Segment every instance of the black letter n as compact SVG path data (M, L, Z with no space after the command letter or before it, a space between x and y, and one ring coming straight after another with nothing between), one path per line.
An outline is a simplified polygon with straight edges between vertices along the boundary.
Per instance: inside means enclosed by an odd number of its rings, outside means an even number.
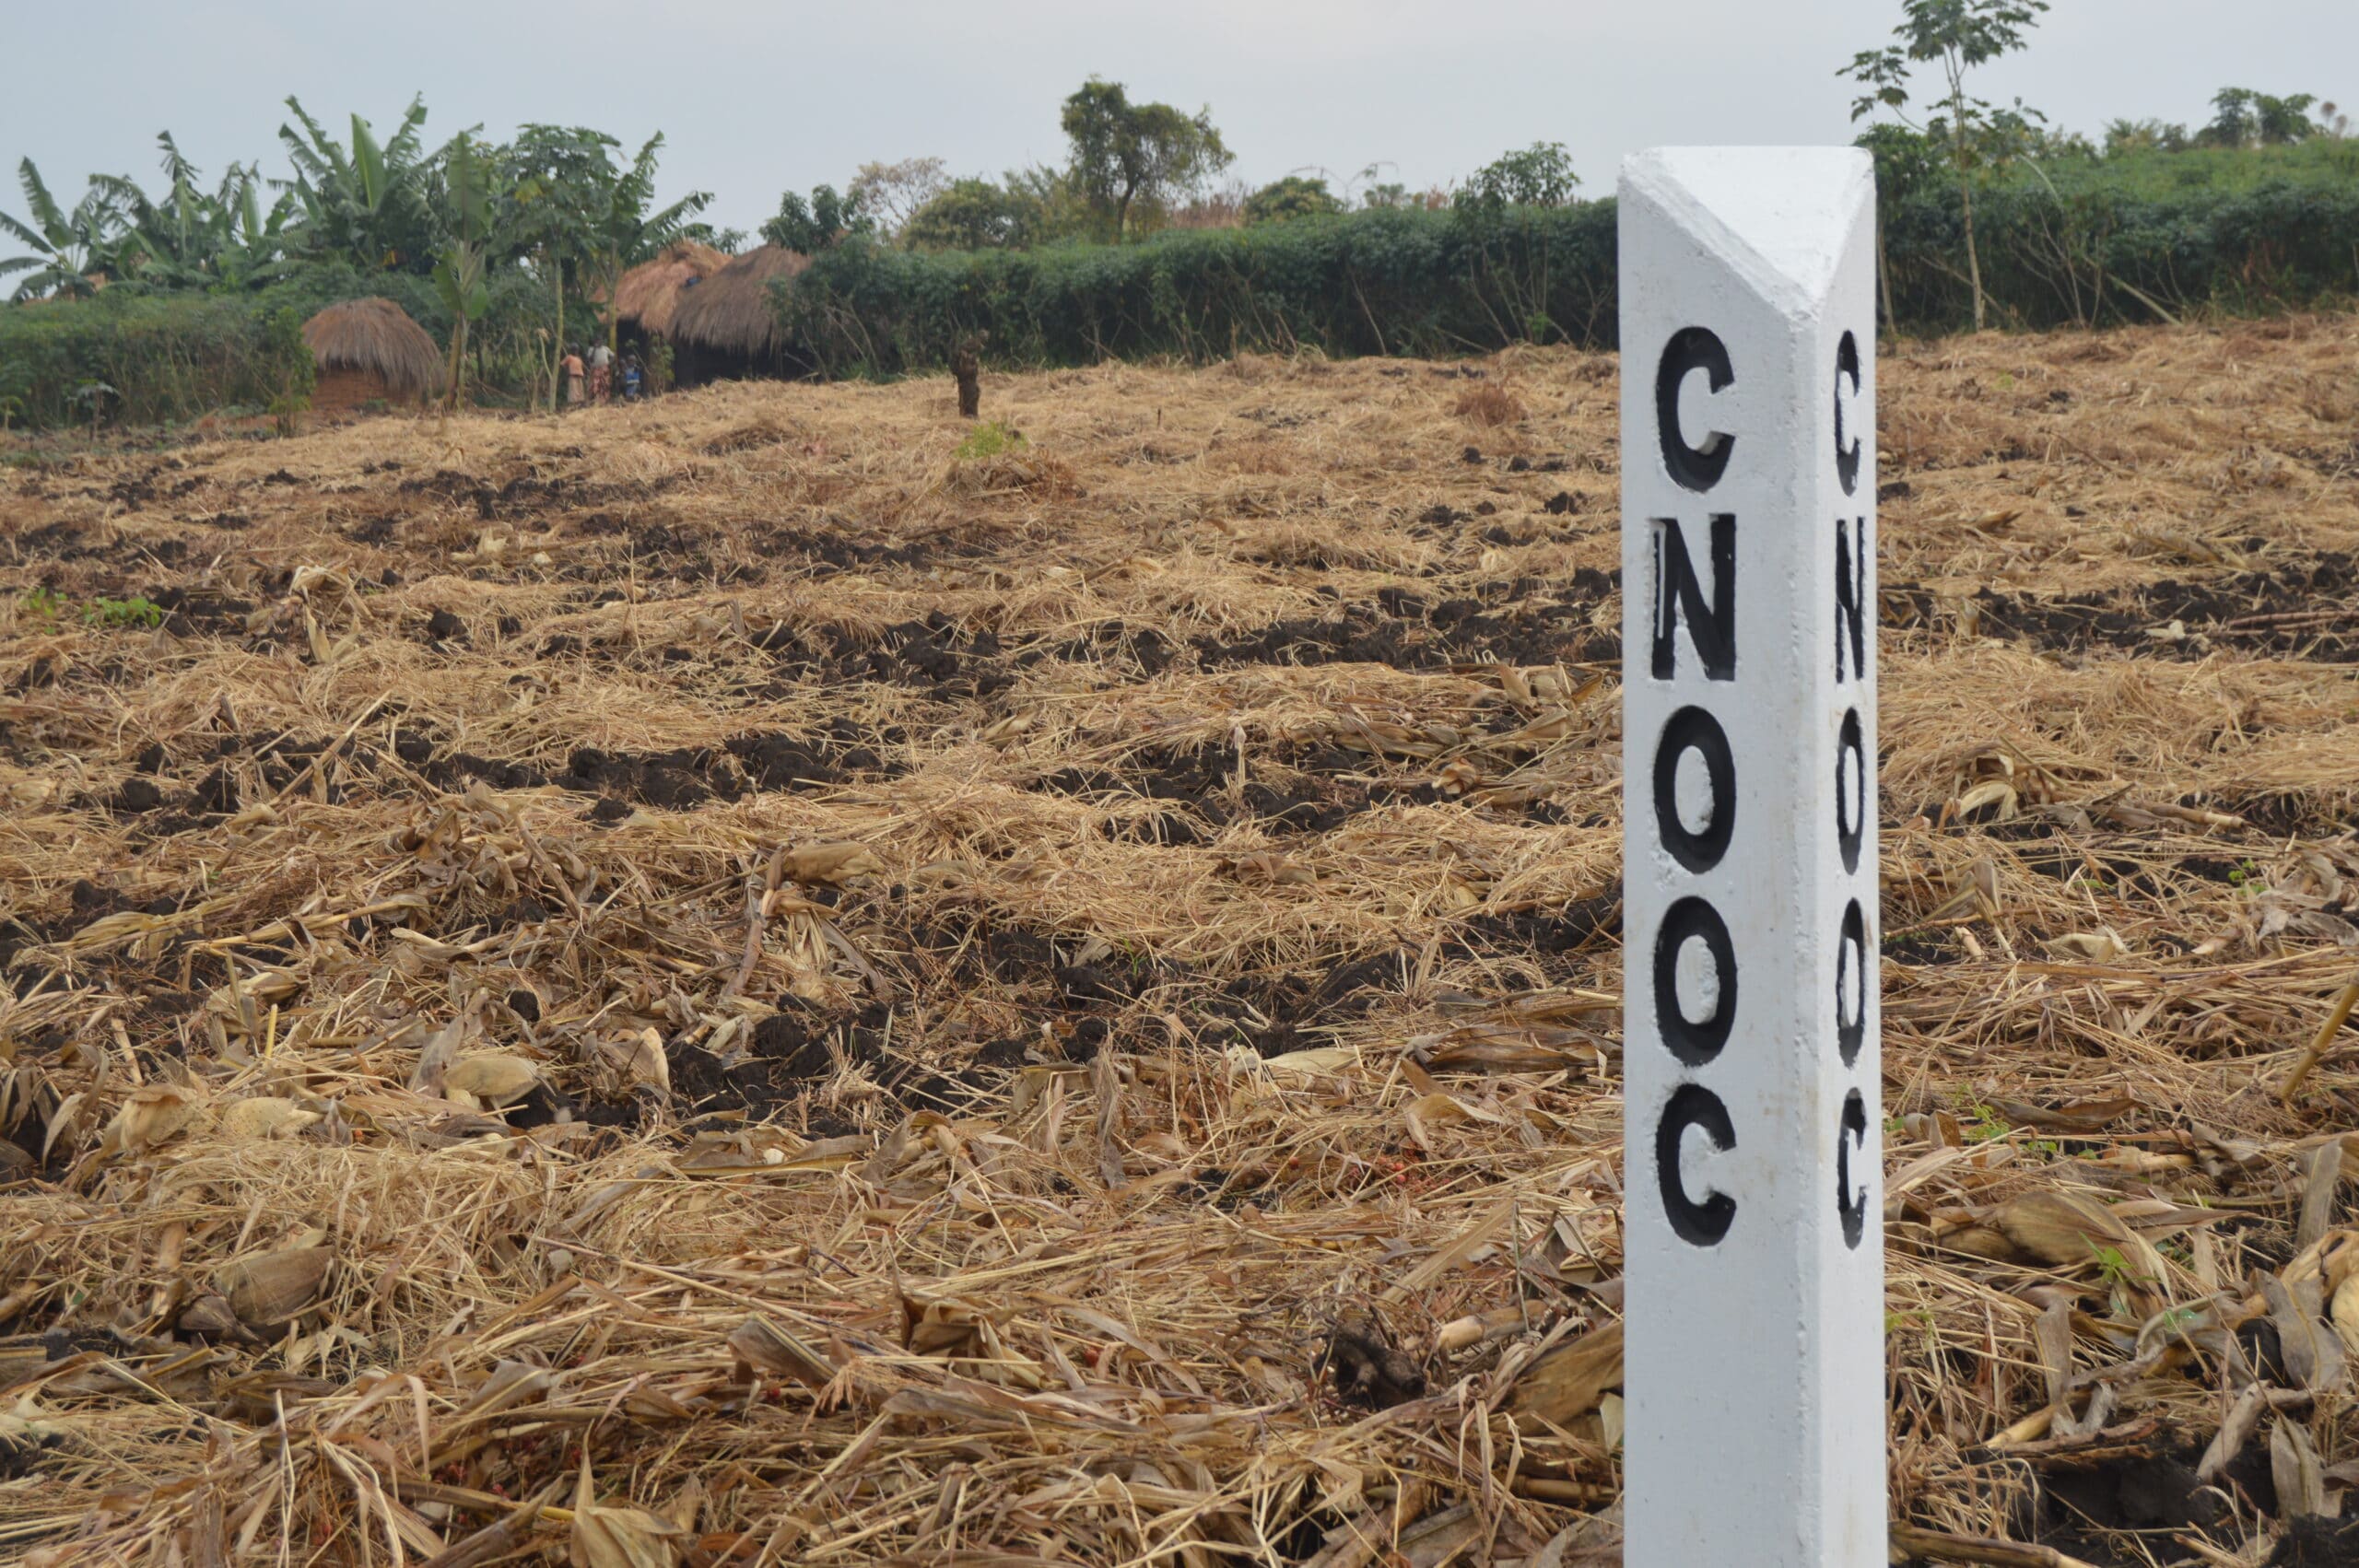
M1837 518L1837 621L1836 679L1838 685L1845 680L1845 649L1847 635L1850 651L1851 679L1864 678L1866 644L1863 599L1866 581L1866 519L1860 519L1856 539L1843 518Z
M1675 675L1675 634L1683 618L1708 680L1728 681L1734 679L1736 658L1734 638L1735 519L1731 514L1714 514L1709 521L1709 542L1713 584L1712 603L1708 606L1677 520L1655 519L1654 620L1651 674L1661 681Z

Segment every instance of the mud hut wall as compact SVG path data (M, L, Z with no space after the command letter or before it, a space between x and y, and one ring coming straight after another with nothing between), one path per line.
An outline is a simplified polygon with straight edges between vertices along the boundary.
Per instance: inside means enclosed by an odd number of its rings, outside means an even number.
M376 371L342 366L323 366L318 370L311 399L313 412L323 415L357 414L372 403L392 406L399 404L384 377Z

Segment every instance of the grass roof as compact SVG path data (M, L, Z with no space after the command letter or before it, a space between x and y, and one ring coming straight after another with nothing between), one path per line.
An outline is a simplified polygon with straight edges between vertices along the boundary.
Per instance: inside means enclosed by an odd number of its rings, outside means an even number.
M793 276L808 264L806 256L782 247L767 244L734 258L702 281L682 287L673 312L669 336L683 345L753 358L773 357L785 352L789 343L772 310L769 286L775 279Z
M443 358L433 338L390 298L368 298L331 305L306 322L301 333L322 370L354 369L379 375L397 400L423 400L441 391L444 376Z

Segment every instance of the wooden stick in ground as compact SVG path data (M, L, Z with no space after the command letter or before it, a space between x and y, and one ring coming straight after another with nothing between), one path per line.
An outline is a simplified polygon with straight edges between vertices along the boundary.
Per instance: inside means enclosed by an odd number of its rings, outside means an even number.
M1895 1550L1907 1555L1942 1562L1986 1565L1989 1568L2094 1568L2090 1563L2045 1546L2023 1544L1985 1538L1975 1538L1896 1524L1890 1527L1890 1543Z
M2359 973L2355 973L2339 995L2331 1011L2301 1059L2288 1075L2279 1092L2280 1100L2288 1104L2326 1054L2333 1041L2359 1000Z

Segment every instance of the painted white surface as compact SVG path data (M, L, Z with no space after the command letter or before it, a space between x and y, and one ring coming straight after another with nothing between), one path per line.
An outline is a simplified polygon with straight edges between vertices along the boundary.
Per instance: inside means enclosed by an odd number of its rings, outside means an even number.
M1629 159L1619 181L1625 634L1626 1278L1625 1562L1638 1568L1882 1568L1886 1551L1874 759L1873 183L1869 158L1851 148L1660 148ZM1721 603L1710 543L1714 515L1733 517L1733 669L1713 680L1689 615L1680 614L1668 679L1655 666L1660 521L1676 520L1707 611ZM1724 925L1735 975L1721 974L1703 936L1670 944L1667 994L1691 1022L1730 1010L1724 1041L1657 1015L1658 954L1667 919L1695 898ZM1703 743L1677 745L1656 787L1667 725L1694 707L1724 733L1732 796L1716 794ZM1667 347L1700 344L1696 328L1725 348L1728 383L1715 392L1708 368L1659 388ZM1867 661L1857 668L1838 606L1837 522L1865 576L1848 580ZM1837 456L1837 419L1859 453L1848 492ZM1860 383L1837 390L1838 349L1849 333ZM1665 402L1677 411L1678 444L1667 457L1658 415ZM1847 867L1837 813L1857 825L1856 864ZM1860 908L1857 947L1843 951L1846 909ZM1848 713L1858 715L1856 753L1838 756ZM1705 1130L1723 1109L1732 1148ZM1853 1025L1857 1055L1844 1061L1843 1024ZM1665 835L1684 834L1686 864ZM1854 769L1838 800L1838 763Z

